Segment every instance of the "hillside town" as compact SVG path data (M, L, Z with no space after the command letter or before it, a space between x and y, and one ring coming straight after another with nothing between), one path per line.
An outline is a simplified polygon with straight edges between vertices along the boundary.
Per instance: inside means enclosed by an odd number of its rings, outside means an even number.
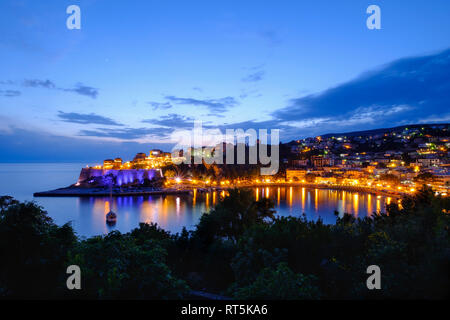
M364 132L357 132L348 134L320 136L290 142L286 146L288 151L284 160L288 165L286 172L286 179L328 184L366 185L399 190L414 190L416 185L427 184L433 187L439 193L446 195L448 191L450 178L450 163L449 158L450 136L448 123L439 125L407 126L388 129L381 129Z
M280 171L274 176L260 176L254 169L255 165L235 165L233 170L227 165L218 164L184 165L173 165L186 157L179 157L175 162L170 152L154 149L147 154L139 152L132 161L123 162L121 158L105 159L102 165L95 166L91 169L113 170L162 169L166 180L165 187L179 186L179 188L197 186L221 187L272 184L312 184L324 187L359 187L397 194L411 193L424 184L431 186L435 192L444 196L448 194L450 183L450 136L448 123L437 125L414 125L342 134L332 134L296 140L280 145ZM191 154L197 152L191 149Z

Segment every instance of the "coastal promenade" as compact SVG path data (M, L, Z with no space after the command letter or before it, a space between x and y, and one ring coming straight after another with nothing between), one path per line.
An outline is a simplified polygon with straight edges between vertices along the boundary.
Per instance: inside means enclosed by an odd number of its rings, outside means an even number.
M407 195L410 195L410 193L391 190L380 189L366 186L343 185L331 184L318 184L312 183L290 182L276 182L272 183L268 183L248 184L243 183L239 184L235 184L224 186L213 186L201 187L195 188L199 191L209 192L210 191L220 191L232 189L236 187L239 188L255 188L278 187L300 187L314 189L323 189L338 190L354 192L368 193L376 195L391 197L396 198L400 198Z
M162 195L177 194L188 194L192 193L194 189L198 192L225 191L235 188L255 188L278 187L301 187L315 189L323 189L340 190L354 192L369 193L371 194L396 198L400 198L411 193L363 186L328 184L302 183L300 182L276 182L272 183L245 183L233 184L222 186L214 186L198 184L194 185L190 184L177 184L172 187L159 189L141 187L124 189L118 188L113 188L112 192L106 188L82 188L74 186L47 191L34 193L34 197L103 197L111 195L115 197L120 196Z
M104 188L84 188L74 187L70 186L72 187L63 188L47 191L34 193L33 197L104 197L112 195L113 197L122 196L130 196L153 195L180 194L187 194L191 193L189 189L180 189L168 188L160 189L144 188L146 187L125 190L121 189L113 189L112 192L108 189Z

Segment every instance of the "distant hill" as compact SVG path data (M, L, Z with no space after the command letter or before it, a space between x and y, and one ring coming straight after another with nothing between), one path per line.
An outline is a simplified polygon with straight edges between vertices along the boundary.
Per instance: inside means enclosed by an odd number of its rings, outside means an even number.
M442 128L449 127L450 123L440 123L436 124L413 124L400 126L389 128L383 128L368 130L361 131L357 131L342 133L329 133L321 136L327 138L331 137L352 136L374 135L378 134L382 134L387 132L402 131L407 128L422 128L426 127L435 128Z

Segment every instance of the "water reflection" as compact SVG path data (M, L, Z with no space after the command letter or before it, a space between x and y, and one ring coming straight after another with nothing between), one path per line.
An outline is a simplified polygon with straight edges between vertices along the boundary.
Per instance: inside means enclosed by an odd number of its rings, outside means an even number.
M106 204L109 198L32 198L33 192L48 190L70 185L78 175L83 164L0 164L0 194L11 195L20 200L33 200L45 208L57 224L61 225L70 221L79 235L88 236L106 233L112 230L127 232L136 227L141 222L155 222L163 228L173 232L180 232L185 225L187 229L193 229L198 221L202 213L209 211L218 200L221 195L217 193L202 193L194 190L192 195L186 196L156 196L118 197ZM277 214L285 216L290 215L299 216L304 212L308 219L315 220L321 216L325 223L335 223L334 211L337 210L341 215L344 211L362 217L384 210L388 198L360 193L355 197L355 193L343 191L304 188L298 186L284 187L255 188L253 192L255 199L260 199L264 195L270 197L276 206ZM117 223L112 229L105 224L105 212L107 204L118 216ZM390 203L398 200L391 198Z
M358 216L359 204L359 197L358 193L355 193L353 196L353 208L354 216L356 217Z
M88 236L107 233L112 230L127 232L138 226L140 222L153 222L165 229L174 232L180 232L184 226L192 231L198 221L202 213L209 211L219 198L225 196L227 192L216 192L204 193L195 191L190 195L145 196L131 197L99 198L95 197L87 198L39 198L39 203L45 207L56 222L60 224L71 221L79 235ZM383 211L387 202L397 200L368 194L322 189L310 189L303 187L266 187L253 189L254 199L260 199L264 196L268 196L275 204L278 215L285 216L291 215L298 217L304 213L311 220L316 220L320 217L327 223L335 223L334 211L338 211L341 218L345 211L358 217L370 216L375 212ZM108 227L105 222L105 215L111 208L118 216L116 226Z

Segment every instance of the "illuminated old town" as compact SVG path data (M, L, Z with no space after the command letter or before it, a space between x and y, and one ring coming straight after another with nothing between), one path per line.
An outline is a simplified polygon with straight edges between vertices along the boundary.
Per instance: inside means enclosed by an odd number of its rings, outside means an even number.
M449 124L441 125L420 125L365 132L360 132L331 136L331 135L295 140L280 146L282 165L279 172L273 176L260 176L248 164L241 173L232 172L227 168L234 165L210 164L177 166L172 159L171 153L160 150L152 150L147 154L138 152L132 161L123 162L122 158L108 159L104 160L103 165L88 167L78 180L77 185L95 186L99 183L92 178L95 172L100 176L122 172L114 184L119 187L123 185L136 186L142 185L144 181L144 173L135 178L132 173L147 170L153 173L145 177L150 180L156 175L165 180L163 187L180 189L199 188L222 189L241 186L284 185L305 185L319 187L366 191L395 196L412 193L423 184L430 186L437 193L447 197L450 186L450 172L449 149L450 145ZM186 160L186 156L176 158L176 163Z

